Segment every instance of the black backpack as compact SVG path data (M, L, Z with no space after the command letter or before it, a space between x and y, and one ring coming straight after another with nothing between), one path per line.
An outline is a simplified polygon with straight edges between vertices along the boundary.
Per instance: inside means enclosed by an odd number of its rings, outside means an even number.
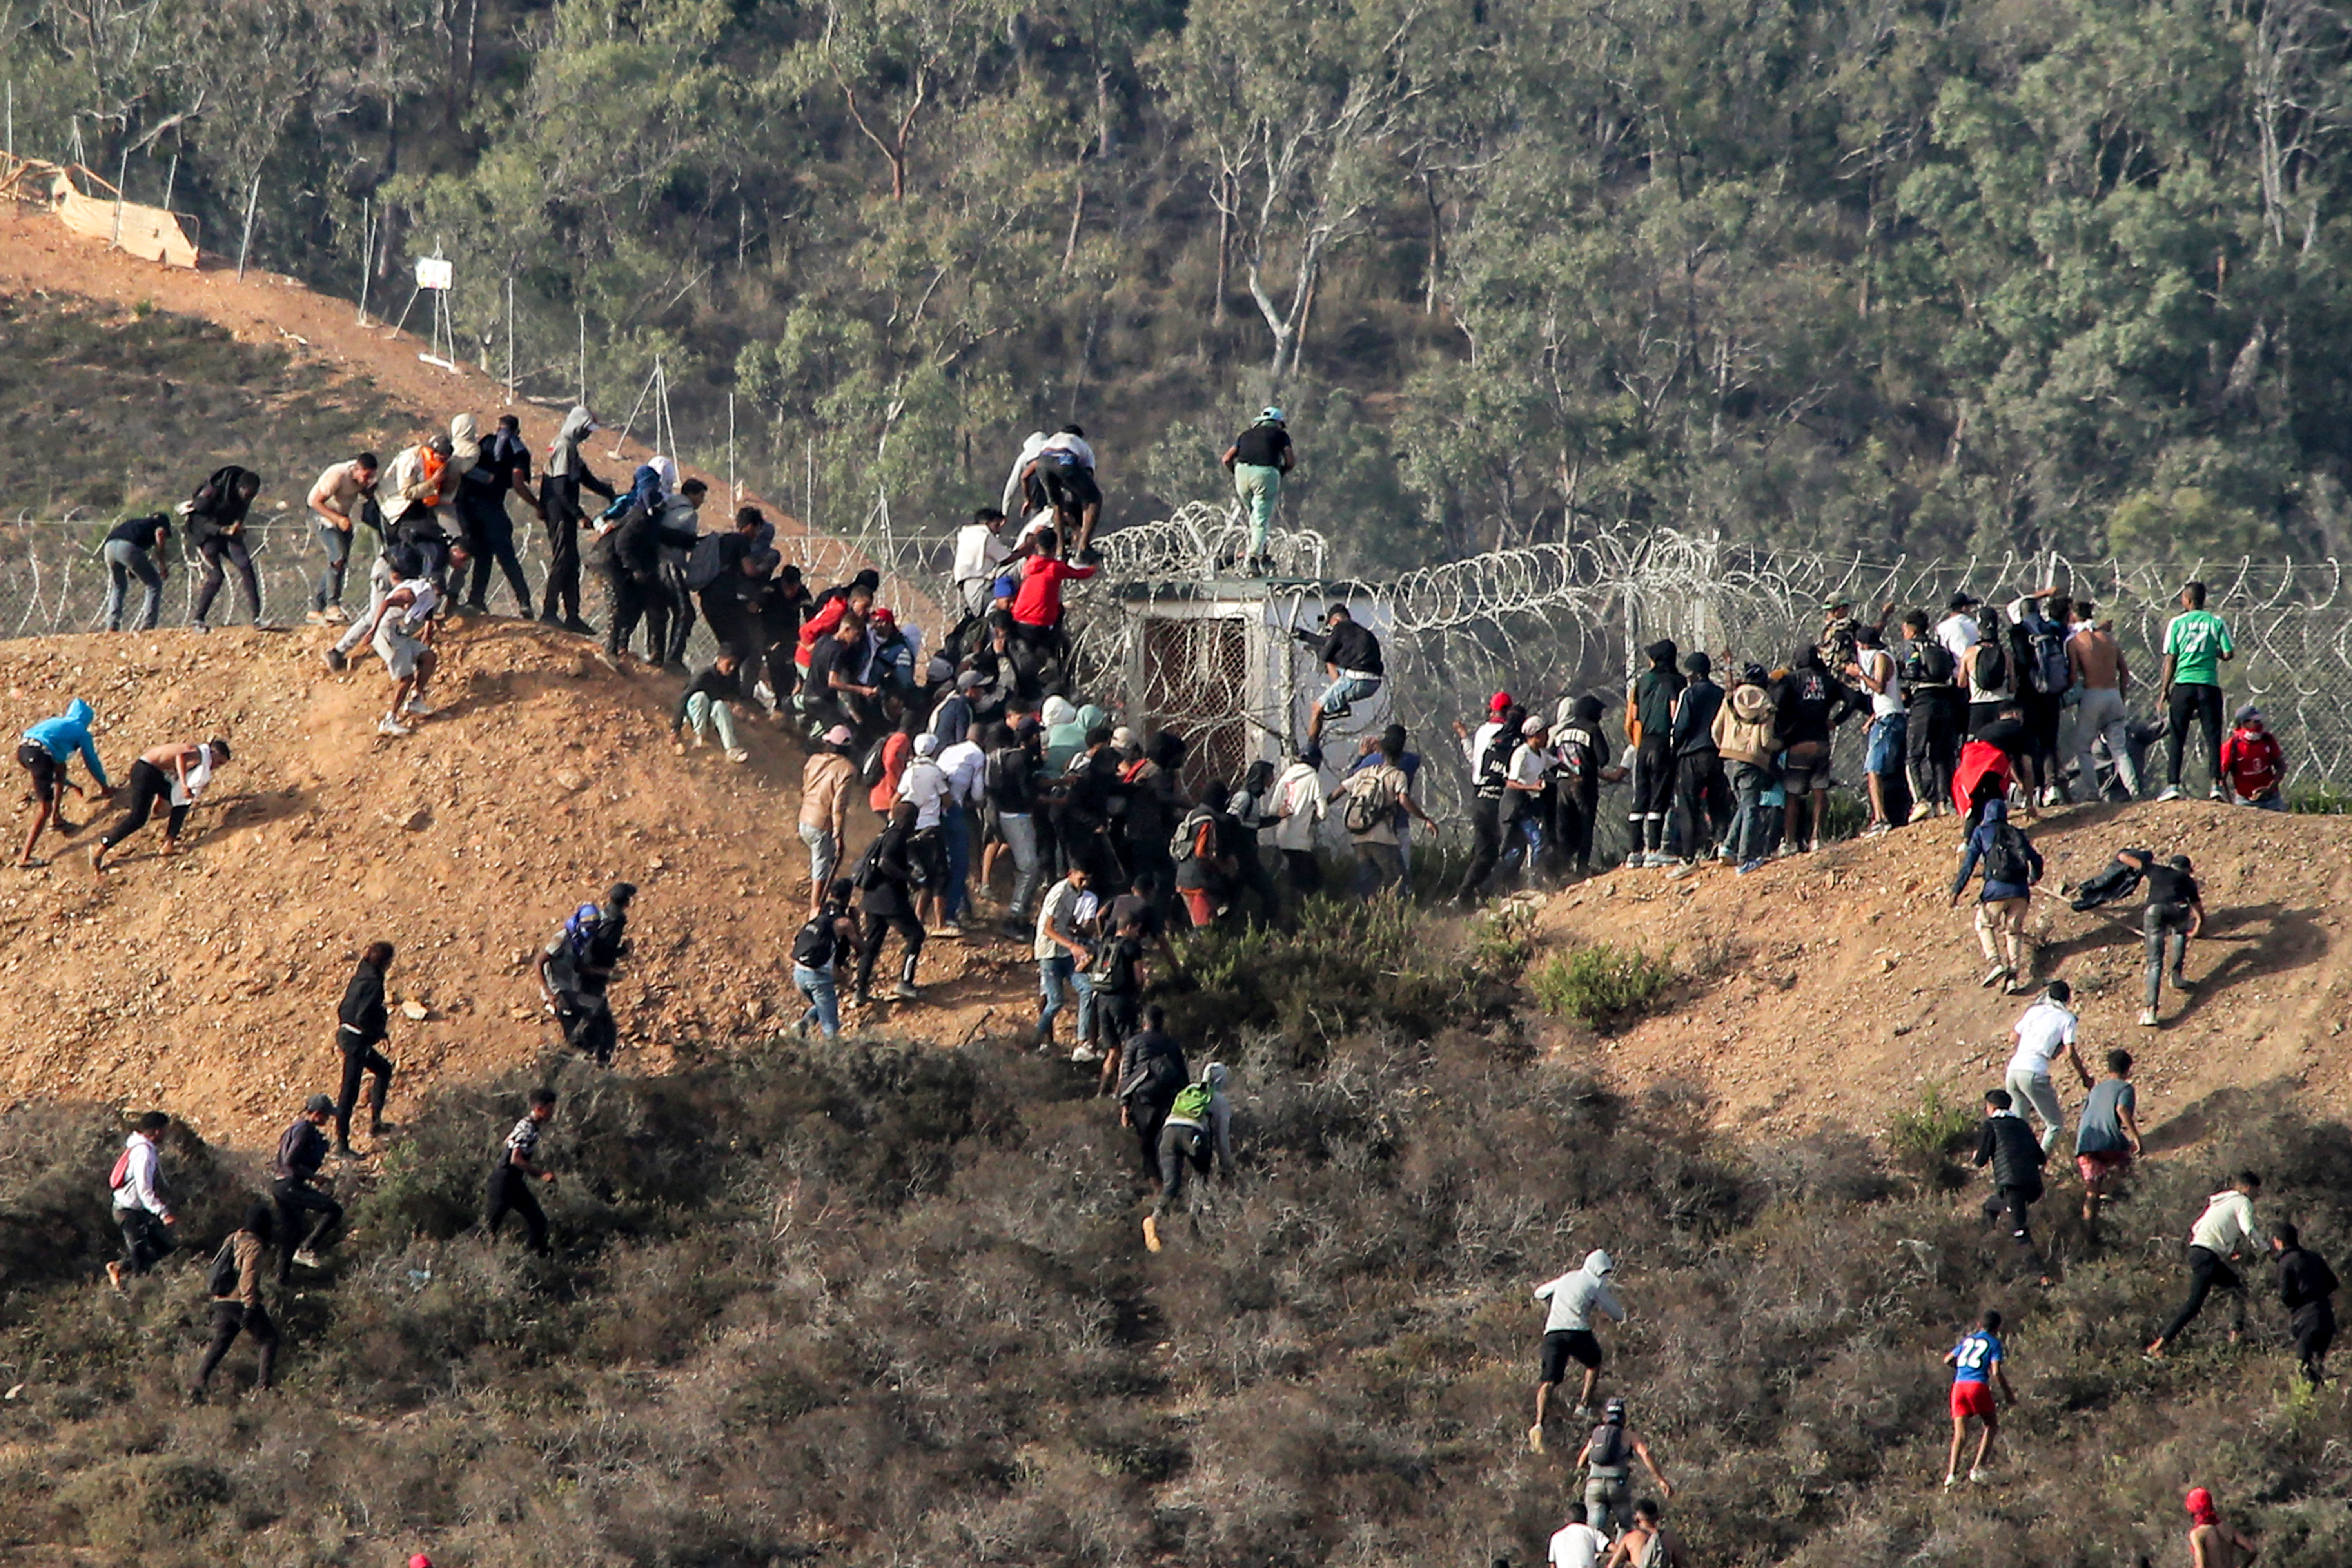
M1499 801L1505 795L1509 757L1517 737L1499 729L1496 738L1479 756L1474 786L1478 798Z
M1605 1423L1594 1428L1589 1440L1588 1464L1595 1469L1623 1468L1630 1453L1624 1427L1618 1423Z
M233 1234L221 1247L206 1276L206 1289L213 1299L231 1298L236 1294L239 1280L239 1269L235 1254L235 1237Z
M1955 674L1955 661L1948 648L1939 642L1928 638L1916 645L1911 657L1909 676L1914 684L1941 685L1950 683Z
M2021 831L2004 819L1996 827L1990 847L1983 860L1984 876L1987 880L2021 886L2030 885L2032 880L2032 864L2027 852L2027 842Z
M835 911L828 910L803 924L794 940L791 954L795 964L818 971L830 967L835 962L841 945L836 922L839 917Z
M863 853L847 876L853 886L862 890L870 890L880 886L886 879L879 874L878 864L883 837L879 835Z
M858 772L861 782L869 787L879 785L885 775L884 752L891 736L886 735L873 742L859 762Z
M2039 694L2053 696L2062 695L2071 687L2072 674L2065 649L2064 633L2055 623L2042 619L2030 635L2029 643L2033 658L2029 673L2032 688Z
M1978 645L1979 649L1972 679L1977 688L1986 690L2000 690L2006 689L2009 678L2009 658L1997 639L1988 639Z

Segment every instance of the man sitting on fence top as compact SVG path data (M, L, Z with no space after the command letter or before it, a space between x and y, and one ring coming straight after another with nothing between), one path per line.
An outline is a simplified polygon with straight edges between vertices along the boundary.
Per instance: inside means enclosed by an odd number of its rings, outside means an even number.
M1309 743L1318 743L1327 720L1348 717L1356 702L1368 700L1379 691L1384 680L1383 653L1379 637L1369 629L1355 622L1346 604L1332 604L1326 613L1322 636L1299 628L1293 633L1301 640L1317 646L1317 656L1332 679L1318 700L1309 723Z

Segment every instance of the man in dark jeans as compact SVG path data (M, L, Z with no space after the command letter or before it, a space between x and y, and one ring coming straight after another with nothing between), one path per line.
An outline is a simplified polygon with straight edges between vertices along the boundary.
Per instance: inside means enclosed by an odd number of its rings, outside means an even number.
M2174 617L2166 629L2161 682L2169 731L2168 786L2158 798L2162 801L2180 800L2184 742L2192 720L2202 726L2202 756L2210 763L2212 800L2226 799L2219 754L2225 731L2219 663L2233 658L2234 648L2223 619L2205 609L2207 588L2200 580L2185 584L2179 599L2183 613Z
M534 1159L542 1129L553 1116L557 1097L553 1089L543 1087L531 1091L529 1111L510 1130L488 1174L483 1226L489 1237L494 1241L508 1212L518 1213L525 1222L530 1250L542 1257L549 1255L548 1226L544 1212L530 1189L530 1179L552 1185L556 1175L535 1165Z
M377 1047L387 1040L387 1016L384 979L394 952L393 944L379 940L367 946L340 1005L337 1041L343 1067L335 1110L336 1133L335 1152L341 1157L354 1157L350 1142L350 1126L363 1075L373 1074L370 1137L380 1140L385 1129L383 1116L394 1066Z
M1675 777L1672 742L1672 709L1685 682L1675 668L1678 650L1672 639L1663 639L1643 650L1650 665L1627 689L1627 737L1635 746L1634 790L1628 818L1632 847L1625 865L1634 868L1667 866L1666 845L1667 826L1672 809Z
M586 406L577 405L567 414L551 447L541 487L541 503L548 531L550 567L542 590L541 621L585 636L594 631L580 616L581 557L577 531L585 515L580 498L583 489L611 500L614 496L614 487L590 471L581 448L587 437L599 428Z
M1118 1056L1118 1076L1117 1091L1122 1126L1135 1131L1145 1173L1155 1184L1160 1181L1159 1145L1161 1128L1178 1092L1190 1081L1190 1073L1181 1044L1166 1031L1166 1010L1156 1003L1144 1010L1144 1027L1126 1039Z
M271 1172L281 1243L277 1279L282 1286L289 1281L294 1264L313 1268L320 1267L315 1249L333 1243L343 1215L343 1207L314 1184L330 1149L321 1129L335 1116L336 1102L325 1094L314 1094L307 1102L303 1112L281 1137ZM307 1213L319 1215L304 1237L302 1215Z
M2011 1237L2047 1287L2053 1282L2030 1232L2029 1207L2044 1194L2042 1166L2048 1155L2026 1121L2015 1113L2011 1095L2004 1089L1994 1089L1985 1095L1985 1114L1973 1163L1979 1168L1990 1164L1993 1189L1981 1206L1987 1224L1998 1223L2006 1213Z
M467 538L471 559L470 579L463 600L466 609L487 614L487 595L494 565L502 575L516 600L518 614L529 619L532 607L530 591L516 550L513 523L506 504L509 494L519 495L527 506L539 505L530 487L531 461L527 445L521 439L516 416L502 416L492 437L481 444L478 464L461 477L455 504Z
M269 1205L257 1202L249 1206L240 1229L225 1244L235 1269L226 1293L214 1295L214 1336L187 1394L191 1403L202 1403L212 1375L240 1333L253 1341L258 1352L257 1390L269 1389L280 1337L265 1307L260 1280L264 1256L275 1241L281 1241L283 1226L275 1223Z
M2252 1205L2262 1185L2258 1173L2242 1170L2228 1189L2211 1195L2191 1231L2186 1258L2190 1277L2190 1289L2184 1302L2145 1352L2149 1360L2161 1360L2168 1345L2200 1314L2210 1290L2220 1289L2231 1294L2234 1318L2230 1338L2233 1343L2243 1334L2246 1317L2246 1289L2242 1279L2231 1266L2234 1261L2266 1252L2268 1244L2256 1225Z

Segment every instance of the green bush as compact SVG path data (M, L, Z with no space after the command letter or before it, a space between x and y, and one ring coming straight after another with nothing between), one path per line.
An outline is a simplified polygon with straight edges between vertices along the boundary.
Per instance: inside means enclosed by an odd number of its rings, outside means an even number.
M1982 1113L1979 1107L1945 1083L1927 1084L1914 1105L1894 1113L1885 1134L1888 1147L1899 1159L1940 1177L1952 1156L1975 1141Z
M1639 950L1601 942L1556 955L1537 969L1530 983L1538 1005L1549 1015L1571 1017L1602 1033L1617 1031L1652 1012L1674 979L1669 960L1647 955Z

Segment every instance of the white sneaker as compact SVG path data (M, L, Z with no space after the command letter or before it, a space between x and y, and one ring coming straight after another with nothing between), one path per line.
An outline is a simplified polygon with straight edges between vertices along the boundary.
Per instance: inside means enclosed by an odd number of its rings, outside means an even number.
M2165 803L2178 801L2185 798L2184 793L2177 784L2166 788L2157 798L2158 803Z
M411 735L414 731L393 717L386 717L379 721L377 727L377 732L383 735L400 737Z
M1102 1051L1089 1045L1080 1045L1072 1049L1069 1059L1075 1064L1089 1064L1098 1062L1102 1059Z
M2217 803L2225 803L2226 798L2221 785L2217 783L2211 786L2209 791L2208 799Z
M1936 804L1928 801L1921 801L1914 804L1908 818L1910 823L1915 824L1932 818L1937 813Z
M323 610L314 608L306 613L305 618L306 624L313 626L325 626L333 624Z
M2053 807L2061 804L2061 794L2055 786L2045 786L2042 791L2039 797L2039 805L2044 807Z
M724 754L728 763L739 764L747 763L750 759L748 751L740 747L727 749Z
M2138 1018L2138 1024L2142 1026L2152 1027L2158 1026L2159 1019L2157 1011L2152 1009L2143 1009Z
M293 1261L296 1265L308 1268L317 1269L321 1266L316 1253L309 1248L297 1249L293 1257Z
M421 719L434 715L440 711L439 708L416 698L412 698L405 706L404 710L406 715Z
M1968 1479L1972 1484L1989 1484L1993 1479L1991 1472L1982 1468L1972 1468L1969 1473Z
M1805 847L1805 852L1810 854L1820 852L1822 841L1816 837L1809 841Z
M1538 1423L1530 1426L1528 1435L1528 1445L1531 1452L1541 1455L1546 1451L1543 1426Z

